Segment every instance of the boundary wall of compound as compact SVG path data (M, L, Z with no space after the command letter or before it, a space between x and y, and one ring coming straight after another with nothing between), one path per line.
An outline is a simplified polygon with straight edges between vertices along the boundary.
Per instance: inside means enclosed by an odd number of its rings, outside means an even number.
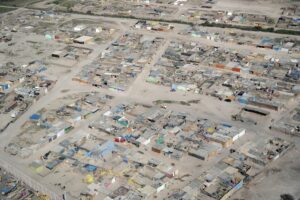
M5 160L0 160L0 167L2 168L6 171L11 174L15 177L20 181L24 182L27 185L34 190L46 195L52 200L63 200L63 197L58 195L54 192L50 190L45 186L35 180L27 175L23 172L17 169L10 164L4 161Z

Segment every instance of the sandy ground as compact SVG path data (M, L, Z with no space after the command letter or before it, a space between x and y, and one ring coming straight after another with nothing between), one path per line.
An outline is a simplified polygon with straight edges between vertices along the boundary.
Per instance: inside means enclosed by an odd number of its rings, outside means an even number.
M296 144L296 148L275 162L270 166L248 186L237 192L231 199L275 200L280 199L280 195L287 192L296 198L300 198L300 171L299 150L300 138L295 138L268 130L270 120L279 116L279 113L272 113L271 117L267 119L265 124L258 127L253 125L236 122L231 122L231 115L237 113L241 107L239 104L223 102L211 97L188 93L180 92L172 93L169 88L151 84L144 82L151 68L161 56L171 40L196 41L206 44L212 45L223 46L250 51L255 51L268 54L275 54L273 50L257 49L251 46L239 46L231 44L218 43L202 39L176 35L174 32L167 33L153 32L132 29L121 21L116 20L119 24L120 30L112 40L102 45L89 46L94 50L87 58L77 63L73 67L62 70L66 72L57 73L57 82L52 90L45 96L39 99L34 105L0 136L0 148L2 149L14 136L20 132L21 125L34 113L57 99L70 94L92 91L96 91L115 96L115 99L110 102L112 106L120 103L135 102L150 104L154 101L159 100L192 100L199 99L200 103L189 106L168 105L169 109L188 112L194 115L204 117L217 122L229 122L239 127L243 127L247 129L247 135L240 142L234 145L237 147L247 141L256 140L269 136L281 136L288 140L293 140ZM96 88L72 81L73 77L80 72L83 66L92 62L105 49L116 39L126 31L136 33L141 33L147 35L165 37L165 42L156 53L151 63L145 66L142 72L127 91L123 92L116 92L100 88ZM12 157L1 151L0 154L1 159L46 187L57 194L63 193L59 188L54 185L60 175L65 184L73 185L71 178L65 177L73 174L68 171L61 172L56 175L51 175L45 179L35 174L25 166L29 164L32 160L38 159L41 154L48 151L61 141L70 136L66 135L60 139L44 147L38 152L28 159L23 160ZM222 155L209 162L205 162L194 159L189 160L190 164L186 167L185 160L176 164L185 172L195 174L199 174L204 171L220 158ZM92 131L87 129L88 124L97 118L97 114L91 118L79 124L70 134L75 134L79 131L85 133ZM185 183L174 182L170 190L181 188ZM50 72L54 78L56 75L56 68L52 68ZM218 1L217 6L225 6L226 1ZM80 188L81 184L77 183L72 190L75 191ZM240 7L239 1L235 1L235 6ZM133 24L135 20L128 20L128 23ZM174 31L180 31L183 27L180 27ZM252 9L254 10L259 5L255 5ZM194 166L202 165L200 169ZM166 196L165 191L161 197ZM293 105L291 105L287 108L291 109ZM63 173L68 173L64 177ZM267 7L266 11L270 12Z

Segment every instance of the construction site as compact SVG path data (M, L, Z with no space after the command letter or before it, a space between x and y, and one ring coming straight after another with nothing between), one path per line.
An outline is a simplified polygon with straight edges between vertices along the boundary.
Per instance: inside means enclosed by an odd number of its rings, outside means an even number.
M0 200L29 200L199 200L296 200L300 199L300 162L298 158L300 139L300 7L299 1L257 0L251 2L244 0L100 0L75 1L67 0L0 0L0 174Z

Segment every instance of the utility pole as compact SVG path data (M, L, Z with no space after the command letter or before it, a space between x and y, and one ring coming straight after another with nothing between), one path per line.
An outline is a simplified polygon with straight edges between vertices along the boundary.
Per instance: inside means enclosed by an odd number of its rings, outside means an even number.
M66 190L63 195L63 200L67 200L67 195Z

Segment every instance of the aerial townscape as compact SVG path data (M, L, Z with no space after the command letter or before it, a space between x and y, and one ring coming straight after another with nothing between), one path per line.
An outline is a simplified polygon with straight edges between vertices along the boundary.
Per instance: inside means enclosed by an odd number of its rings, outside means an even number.
M233 200L300 200L300 0L0 0L0 200Z

